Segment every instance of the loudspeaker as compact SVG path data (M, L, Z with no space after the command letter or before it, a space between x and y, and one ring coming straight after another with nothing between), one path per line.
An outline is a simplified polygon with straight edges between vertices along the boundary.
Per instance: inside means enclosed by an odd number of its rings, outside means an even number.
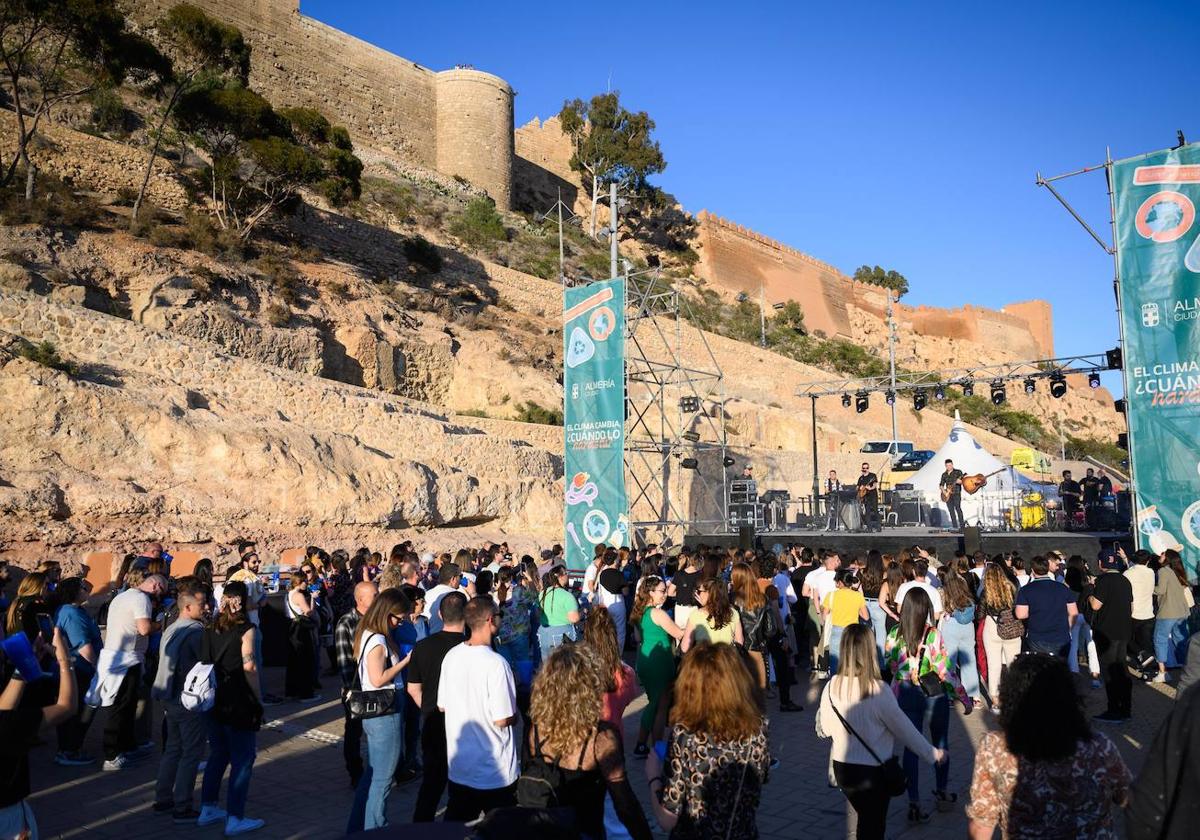
M965 526L963 530L964 550L968 558L981 549L980 530L978 526Z
M925 525L929 517L929 506L916 500L909 501L905 500L900 502L897 509L899 525Z
M754 550L755 530L754 525L745 525L740 527L738 532L739 538L739 549L744 550Z

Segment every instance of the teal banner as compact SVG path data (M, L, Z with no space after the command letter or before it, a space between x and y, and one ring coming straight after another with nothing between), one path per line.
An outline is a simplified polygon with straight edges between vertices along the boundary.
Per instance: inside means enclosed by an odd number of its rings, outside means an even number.
M1130 458L1136 515L1137 544L1159 554L1170 547L1181 552L1191 575L1200 561L1200 231L1196 209L1200 201L1200 145L1193 144L1115 162L1111 174L1115 215Z
M570 571L582 572L592 560L596 544L607 544L616 547L629 544L629 522L624 478L625 404L624 362L625 282L619 278L564 290L564 508L566 561Z

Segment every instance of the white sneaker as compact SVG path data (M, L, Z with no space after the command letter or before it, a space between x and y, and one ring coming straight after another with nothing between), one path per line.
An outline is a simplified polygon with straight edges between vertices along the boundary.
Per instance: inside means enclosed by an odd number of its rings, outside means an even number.
M202 805L200 814L196 821L197 826L204 826L211 825L226 819L227 815L226 811L214 805Z
M126 754L118 754L114 759L106 760L101 768L105 771L116 771L128 768L132 763Z
M234 836L251 832L260 829L265 825L265 821L260 819L228 817L224 833L227 836Z
M1158 672L1149 682L1161 684L1166 683L1166 675L1162 672Z

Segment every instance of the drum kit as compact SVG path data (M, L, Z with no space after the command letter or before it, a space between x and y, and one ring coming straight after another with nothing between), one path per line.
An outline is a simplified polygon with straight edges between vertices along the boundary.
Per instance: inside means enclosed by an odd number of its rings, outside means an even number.
M1005 530L1016 531L1037 531L1060 530L1065 522L1065 516L1058 499L1048 498L1039 490L1028 490L1021 495L1017 503L1005 508L1003 514Z

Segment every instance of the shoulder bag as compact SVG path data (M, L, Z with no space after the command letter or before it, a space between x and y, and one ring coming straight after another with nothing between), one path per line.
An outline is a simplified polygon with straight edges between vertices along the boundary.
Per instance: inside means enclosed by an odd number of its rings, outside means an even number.
M396 692L395 685L380 689L363 690L361 679L361 665L366 652L366 646L364 642L364 649L358 660L352 685L345 690L343 702L351 718L361 720L381 717L395 712Z
M938 697L945 693L942 680L938 674L932 670L924 674L920 673L921 664L924 660L924 652L927 645L923 642L919 648L917 654L917 663L916 667L918 676L918 682L925 695L929 697Z
M907 789L907 778L898 758L893 755L885 761L881 760L878 755L847 721L834 704L831 694L830 699L830 704L839 720L850 734L854 736L878 763L883 775L883 787L890 797L896 797L905 793Z

